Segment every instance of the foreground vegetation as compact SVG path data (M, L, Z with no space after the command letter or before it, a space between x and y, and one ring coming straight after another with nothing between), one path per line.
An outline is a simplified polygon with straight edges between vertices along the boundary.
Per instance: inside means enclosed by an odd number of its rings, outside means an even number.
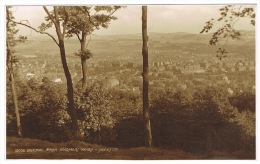
M153 91L150 95L151 121L153 141L154 148L145 150L143 153L151 152L158 153L159 159L160 149L166 149L170 152L177 150L189 154L201 154L189 157L185 155L176 158L210 158L210 154L217 152L223 153L230 158L255 158L251 155L237 157L232 156L235 152L240 151L240 154L255 154L255 96L253 92L228 94L223 90L217 88L204 86L196 88L192 90L176 89L161 91ZM120 152L127 154L132 151L135 152L141 151L144 144L144 138L142 114L142 100L140 94L112 89L107 89L103 88L102 84L95 83L88 86L86 90L77 89L75 93L75 105L78 117L78 121L83 141L79 144L97 144L103 147L115 147L120 149ZM23 137L37 140L10 138L7 145L8 150L29 145L33 147L41 140L58 143L54 147L61 144L74 142L70 129L71 123L66 104L66 90L64 85L55 83L45 78L40 82L33 79L26 81L17 81L17 94L20 105L21 121ZM7 89L7 136L17 136L17 128L15 122L14 104L12 103L10 87L8 84ZM81 156L79 152L79 156L68 156L65 158L108 158L108 156ZM25 154L12 153L7 157L14 158L30 158ZM117 153L110 158L116 159L120 159L120 154ZM42 153L34 154L31 158L40 158ZM12 141L19 143L19 146L13 146ZM137 156L132 159L140 159L146 156ZM58 158L56 153L48 158ZM147 158L157 159L157 156L152 156ZM168 157L169 160L176 157ZM49 144L38 144L47 146ZM131 158L122 156L122 158Z

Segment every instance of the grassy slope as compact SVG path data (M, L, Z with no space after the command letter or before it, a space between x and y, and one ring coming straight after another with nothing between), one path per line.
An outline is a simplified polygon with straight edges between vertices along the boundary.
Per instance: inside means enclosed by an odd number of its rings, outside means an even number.
M33 139L24 139L12 137L7 137L7 159L126 159L137 160L150 159L154 160L175 159L234 159L238 159L240 158L245 159L249 159L249 158L253 159L254 157L250 155L242 156L239 154L233 155L231 156L224 153L213 154L209 156L191 154L186 152L178 151L172 151L163 149L155 148L147 148L143 147L127 149L119 149L113 152L98 152L99 149L106 148L102 146L75 141L71 141L64 143L53 143L46 141L39 140ZM62 151L53 152L49 152L45 151L48 148L56 148L59 150L59 148L94 148L93 152L82 151L76 152L60 152ZM35 153L37 152L16 153L14 149L43 149L45 152Z

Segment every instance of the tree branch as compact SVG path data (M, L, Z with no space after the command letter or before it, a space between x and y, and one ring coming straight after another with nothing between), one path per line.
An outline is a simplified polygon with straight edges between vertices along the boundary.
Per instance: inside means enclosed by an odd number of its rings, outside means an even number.
M80 38L79 34L76 34L77 37L80 42L81 42L81 38Z
M54 17L55 23L56 33L57 33L59 41L64 39L64 35L62 33L60 23L59 15L58 10L58 6L54 6L53 9L54 7L54 13L55 19Z
M47 6L43 6L44 9L47 14L53 23L56 25L56 21L55 20L50 13L46 7Z
M45 34L52 38L55 43L59 46L58 42L56 42L58 41L54 38L55 37L50 34L46 32L38 30L35 28L31 27L31 26L24 23L18 22L11 20L9 21L12 21L14 23L25 26L33 30L38 33L43 34Z
M91 16L88 10L86 8L86 11L88 15L90 23L98 30L99 28L99 26L94 23L91 19Z
M109 17L115 13L119 8L115 9L114 10L114 11L109 14L108 17Z
M68 17L69 17L68 13L66 9L66 7L64 7L65 17L65 19L63 25L63 36L65 36L66 29L67 27Z
M99 25L97 25L91 20L91 16L88 10L88 9L85 8L89 18L90 23L97 29L99 29ZM113 9L115 10L113 11L108 15L106 16L109 17L115 13L119 8L115 8L117 9ZM96 15L95 13L94 15Z

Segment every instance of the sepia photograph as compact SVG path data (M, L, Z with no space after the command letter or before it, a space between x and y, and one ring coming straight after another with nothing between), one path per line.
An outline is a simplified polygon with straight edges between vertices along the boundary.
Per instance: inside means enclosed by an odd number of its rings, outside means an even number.
M256 160L256 47L257 3L238 4L172 4L100 5L36 5L9 5L5 6L6 42L5 64L6 98L6 159L40 159L151 160Z

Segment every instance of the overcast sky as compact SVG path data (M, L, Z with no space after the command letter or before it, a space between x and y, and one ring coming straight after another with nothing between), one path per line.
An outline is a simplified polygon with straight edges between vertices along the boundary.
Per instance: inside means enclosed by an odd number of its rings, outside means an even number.
M149 5L148 8L148 32L156 32L171 33L178 32L199 33L206 22L212 18L217 18L220 16L219 9L224 5L158 5ZM101 29L95 32L95 34L102 35L125 34L141 33L141 6L129 6L116 12L115 15L119 18L116 20L111 22L109 29ZM41 6L17 6L13 8L15 18L17 21L22 20L28 20L33 27L37 27L44 21L44 17L46 14ZM248 19L241 20L236 24L237 29L244 30L253 30L254 28L250 23ZM19 27L21 35L30 35L31 31L24 27ZM33 32L32 35L36 35Z

